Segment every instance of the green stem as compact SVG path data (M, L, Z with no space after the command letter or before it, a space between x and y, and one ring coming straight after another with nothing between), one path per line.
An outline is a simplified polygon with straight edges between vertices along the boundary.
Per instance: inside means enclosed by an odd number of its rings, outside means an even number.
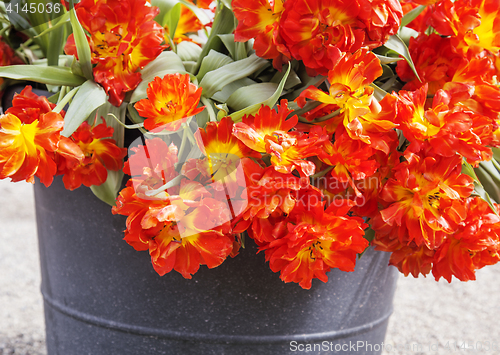
M183 175L178 175L178 176L174 178L159 188L154 190L147 191L145 194L148 196L153 196L166 190L171 187L175 186L180 183L182 178L183 178Z
M305 123L308 124L312 124L313 122L308 120L305 118L301 116L298 117L299 122Z
M9 28L9 26L5 27L0 30L0 36L1 38L4 34Z
M188 130L190 130L189 127L183 124L183 129L184 127L181 143L181 145L179 149L178 157L181 159L182 159L185 149L187 145L186 144L188 140Z
M210 100L203 96L201 96L201 100L202 102L207 108L209 115L210 122L217 122L217 117L211 103L211 100Z
M172 39L168 34L167 36L168 42L172 51L175 53L177 53L177 49L175 44Z
M327 115L314 120L312 123L316 123L325 121L336 116L338 116L341 111L341 109L339 109Z
M140 128L144 126L144 123L142 123L131 125L127 125L122 122L117 116L112 113L108 113L108 116L110 116L114 118L122 127L129 129L135 129Z
M58 105L61 101L66 95L68 91L68 87L66 86L62 86L60 90L58 99L57 103Z
M65 94L63 98L61 99L63 91L61 88L61 92L58 99L58 103L56 107L51 111L55 112L60 113L65 106L66 106L76 93L78 91L79 87L74 87L69 93Z
M491 160L496 169L500 172L500 165L496 159L495 158L491 158L493 159Z
M131 121L136 123L137 124L143 123L144 121L144 119L140 116L139 115L135 108L133 104L128 104L127 106L127 110L129 114L128 116ZM152 134L150 133L142 127L138 127L139 130L144 136Z
M294 112L293 113L300 117L303 114L315 108L321 104L321 102L315 101L308 101L303 108L298 109L294 110Z
M144 132L143 133L149 136L164 136L178 133L178 131L168 131L164 130L160 132L151 132L144 130ZM139 127L139 126L137 128L141 129Z
M325 175L334 168L333 166L329 166L329 167L315 174L310 176L311 179L322 177Z
M197 144L196 141L195 137L193 133L190 129L188 129L188 133L187 136L192 145L195 146Z

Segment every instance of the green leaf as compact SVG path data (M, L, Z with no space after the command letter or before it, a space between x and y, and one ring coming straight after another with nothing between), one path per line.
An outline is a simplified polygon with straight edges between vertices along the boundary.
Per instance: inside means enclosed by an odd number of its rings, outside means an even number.
M249 57L226 65L218 69L211 71L204 75L203 79L201 80L200 85L203 89L202 95L209 98L218 91L222 89L226 85L234 81L248 76L260 70L269 64L267 60L260 58L254 54Z
M25 13L28 18L29 21L33 27L35 27L46 24L50 19L49 14L43 11L31 11L31 9ZM45 6L45 1L41 0L29 0L29 1L24 2L28 4L28 7L32 7L32 5L34 9L38 10L38 5L41 4Z
M415 38L419 36L420 32L408 27L403 27L399 29L398 34L399 36L406 45L409 46L410 41L412 37Z
M164 23L164 27L167 27L168 29L169 36L173 46L173 41L177 27L181 14L181 4L177 3L165 14Z
M229 9L232 10L232 5L231 0L221 0L224 5Z
M34 37L36 38L41 37L49 33L58 29L68 23L70 23L70 14L71 13L67 12L59 18L57 22L50 27L49 27L36 36Z
M401 26L399 27L403 27L409 24L410 23L424 11L426 7L425 5L421 5L415 8L410 11L405 15L403 17L401 20Z
M291 89L296 86L302 83L301 79L300 78L295 71L295 70L291 69L287 79L285 83L284 89L287 90ZM279 84L284 76L286 75L286 71L276 71L275 75L274 75L270 81L270 82L274 83Z
M217 121L223 120L222 119L222 118L227 116L229 111L229 110L226 104L218 104L220 105L215 105L218 111L217 114ZM205 126L200 126L200 125L198 126L203 127Z
M217 120L217 116L215 112L215 104L212 100L205 97L201 96L201 101L204 106L205 106L205 110L203 111L207 111L209 115L209 121L214 122L218 121Z
M124 138L125 128L124 126L126 117L127 107L128 103L124 102L120 107L117 107L108 102L98 108L98 116L103 117L106 122L108 127L112 127L114 132L112 137L115 141L118 147L124 147ZM110 116L113 115L114 117Z
M368 242L371 242L375 237L375 231L370 227L369 227L363 231L365 232L364 237ZM358 254L358 259L362 259L361 258L368 249L371 246L368 246L364 251Z
M244 59L248 57L248 52L247 43L243 42L235 42L235 47L236 51L235 56L235 60L240 60Z
M244 115L250 115L256 113L263 104L272 108L277 102L282 93L284 87L291 69L291 65L289 64L288 68L279 85L273 95L266 100L261 103L254 104L244 109L238 111L230 115L234 122L239 122Z
M151 0L151 5L159 8L160 12L154 19L157 23L159 23L163 28L165 25L164 21L165 19L165 14L169 12L172 7L176 5L179 2L176 0Z
M481 181L478 178L473 167L464 159L463 158L461 174L462 173L465 174L471 177L475 183L482 187Z
M57 104L58 100L59 100L60 92L57 93L49 97L47 97L47 100L52 103Z
M486 202L487 202L491 210L498 216L499 216L498 212L497 212L493 202L491 198L484 188L481 186L475 186L475 193L480 197Z
M175 5L180 3L190 9L196 16L203 25L210 23L210 19L204 11L193 4L187 1L183 0L152 0L151 3L152 6L157 6L160 10L160 14L154 20L163 26L165 26L166 15Z
M500 161L500 148L491 148L493 152L493 157L496 161Z
M205 58L203 58L197 77L198 81L201 81L208 72L218 69L230 63L235 62L232 58L228 56L213 50L211 50Z
M375 82L377 86L378 86L387 91L386 89L382 88L382 83L388 79L392 78L397 75L393 73L393 71L391 67L385 64L382 64L381 66L383 70L383 72L381 76L377 78Z
M474 191L486 202L487 202L493 212L498 215L497 211L493 204L492 200L488 192L483 185L483 181L488 187L488 190L493 193L495 192L493 187L495 184L492 179L485 170L480 167L475 170L470 164L466 162L464 157L462 165L462 173L466 174L472 178L475 184L475 188ZM478 178L481 177L481 179Z
M183 61L183 65L185 66L187 72L191 74L191 73L195 73L196 71L197 66L197 62L195 61Z
M64 55L59 55L58 60L58 64L57 62L56 66L65 67L70 67L72 63L75 58L74 56ZM48 62L47 58L43 58L35 61L31 63L31 65L44 66L48 66Z
M186 61L197 61L200 55L202 50L201 47L194 43L189 41L181 41L177 46L176 54L177 52L177 54L183 62Z
M133 104L129 103L127 106L127 109L129 114L128 116L133 123L135 124L139 124L144 123L145 118L141 117L138 113ZM144 132L146 132L145 129Z
M493 157L490 161L491 161L491 162L498 172L500 172L500 163L496 160L494 156Z
M397 57L391 57L380 55L374 53L376 57L380 60L381 65L394 63L398 61L403 60L403 58Z
M56 107L51 111L55 112L60 113L73 97L77 92L80 88L81 87L75 87L68 93L58 102ZM60 91L59 94L60 95L64 94Z
M228 51L230 55L231 58L236 58L236 48L234 38L234 34L221 34L217 36L221 39L221 40Z
M88 80L81 86L70 105L65 117L65 122L63 131L61 133L63 136L68 137L89 117L91 113L101 106L106 103L106 94L103 88L92 81Z
M208 39L206 43L203 47L203 49L197 63L196 69L200 67L202 59L206 57L208 53L212 50L218 51L218 52L222 51L223 44L219 36L221 34L230 34L234 32L235 26L235 20L233 12L227 6L222 3L218 3L216 13L210 34Z
M272 96L278 87L278 84L272 83L258 83L252 85L243 87L237 90L227 99L226 104L231 108L236 111L241 110L249 106L256 104L260 104Z
M257 84L257 82L247 77L240 79L233 82L227 85L220 91L216 93L212 96L212 99L221 103L225 103L230 96L237 90L243 87L252 85Z
M324 76L319 76L312 77L308 76L305 69L304 70L300 70L297 74L301 83L297 88L294 88L293 92L289 93L287 96L293 99L297 98L302 92L311 86L319 87L322 83L326 81L327 78Z
M134 91L130 99L130 102L135 102L147 97L147 88L149 83L157 76L163 78L167 74L179 73L184 74L186 73L184 66L180 57L175 52L167 51L161 53L156 59L148 64L141 72L142 81Z
M206 124L210 121L209 113L206 109L196 115L195 119L198 126L198 127L203 128L205 128Z
M116 203L116 199L119 189L120 191L122 180L124 175L123 171L109 171L108 169L107 174L108 172L107 180L102 184L98 186L94 185L90 187L95 196L104 202L113 207Z
M421 80L417 72L411 57L408 49L406 45L401 38L397 35L392 35L384 45L385 47L390 49L403 56L408 63L418 80L421 81Z
M188 1L184 0L180 0L181 5L182 4L192 11L196 16L202 25L206 25L210 23L212 21L211 20L208 16L204 11L204 10L198 7L192 3Z
M374 88L374 90L373 94L375 98L377 101L381 101L388 93L384 90L373 83L369 85Z
M30 8L30 10L24 13L31 25L33 29L37 34L42 32L48 28L48 23L50 19L47 13L43 12L35 11L32 12ZM33 39L36 44L38 44L45 56L49 56L49 48L50 42L48 37L40 38L35 36ZM38 5L41 4L45 5L45 2L40 0L32 0L24 2L19 4L26 3L28 7L38 9Z
M500 185L500 173L495 166L495 164L491 160L489 161L481 161L479 165L482 168L490 174L495 181Z
M11 24L13 25L16 30L21 31L25 30L27 32L26 34L32 36L30 37L34 37L38 34L33 30L31 24L24 18L14 11L11 11L8 16ZM22 4L19 0L17 3L21 6L22 6Z
M141 72L141 76L143 80L150 81L157 76L163 77L164 76L159 74L165 71L170 71L175 70L179 72L185 71L185 69L181 59L178 55L171 51L167 51L161 53L158 57L143 68Z
M370 242L374 239L375 235L375 231L372 228L368 227L365 231L365 233L364 238L368 240Z
M59 57L65 44L66 39L65 32L65 27L59 27L58 29L50 33L49 40L47 55L48 66L57 66L59 63Z
M58 86L79 86L85 82L85 78L78 75L73 74L69 68L57 67L45 67L29 65L17 65L13 66L0 67L0 77L18 80L23 80L32 81L40 83Z
M497 167L498 167L498 163L493 159L490 161L483 161L479 163L479 167L475 169L476 172L481 183L487 192L494 196L495 200L500 203L500 172ZM485 173L488 175L488 179L483 181L482 177ZM484 174L479 174L480 172ZM486 185L485 181L488 183Z
M71 0L70 20L72 25L74 38L77 51L78 55L78 60L80 64L81 68L86 79L93 80L93 77L91 61L91 53L89 45L84 31L76 15L76 13L73 7L73 0Z
M135 124L139 125L143 123L145 119L139 115L133 104L128 104L127 107L128 114L128 118ZM149 134L147 133L149 132L142 127L138 127L139 131L144 135L145 135Z
M384 84L380 86L381 89L385 91L389 90L394 89L394 85L397 83L397 79L398 79L397 75L395 75L388 80Z
M482 166L481 163L478 168L474 169L478 178L481 182L481 184L486 193L490 196L498 203L500 202L500 176L498 176L498 172L493 172L493 174Z
M73 60L70 66L71 72L76 75L78 75L84 78L84 75L80 64L76 58L76 57L73 56Z

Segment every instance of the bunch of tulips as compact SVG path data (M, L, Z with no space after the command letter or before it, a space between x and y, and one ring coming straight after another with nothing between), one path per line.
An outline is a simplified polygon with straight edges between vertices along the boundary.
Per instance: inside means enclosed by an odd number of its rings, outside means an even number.
M0 75L3 87L20 81L29 82L0 117L0 178L50 185L58 174L69 191L89 186L97 197L111 205L110 213L127 216L123 240L139 251L149 251L152 265L160 276L175 270L188 279L204 265L211 269L244 251L245 239L252 239L281 280L309 289L314 278L326 282L331 268L353 272L357 260L368 247L391 253L390 262L406 275L431 275L451 281L452 277L465 281L475 279L475 270L500 261L500 103L500 0L198 0L83 0L58 3L60 12L14 10L9 2L0 6ZM138 138L126 147L123 142L130 129ZM33 93L32 85L48 90L45 97ZM45 10L56 6L55 0L47 0Z

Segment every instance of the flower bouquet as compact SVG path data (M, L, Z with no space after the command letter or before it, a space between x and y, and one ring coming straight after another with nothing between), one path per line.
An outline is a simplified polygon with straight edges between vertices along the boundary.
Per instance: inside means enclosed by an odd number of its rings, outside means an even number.
M75 2L5 2L1 10L0 77L43 84L50 94L36 96L29 85L13 98L11 106L0 118L0 178L50 185L58 174L68 190L89 186L97 197L111 205L110 213L127 216L123 240L139 251L149 251L153 268L162 276L174 270L189 279L203 265L213 269L245 248L245 238L252 238L280 279L310 289L314 278L326 282L331 268L353 272L357 260L369 246L391 253L390 262L406 275L432 274L436 278L472 280L475 270L500 261L499 166L500 60L500 6L497 0L418 1L374 0L232 0L209 1L167 0L84 0ZM137 132L130 140L125 132Z

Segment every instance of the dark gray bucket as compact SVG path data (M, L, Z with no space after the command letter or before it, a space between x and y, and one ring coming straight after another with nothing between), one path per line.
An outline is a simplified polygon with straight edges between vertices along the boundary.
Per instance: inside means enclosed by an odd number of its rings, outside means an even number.
M39 183L35 185L36 210L42 271L42 290L45 304L48 355L81 355L218 354L288 354L312 349L308 354L380 354L392 305L397 275L395 268L387 266L389 254L370 250L358 261L355 272L347 273L334 270L328 274L330 279L327 284L315 279L310 290L303 290L296 284L284 284L265 262L263 253L256 255L256 246L247 238L247 246L236 258L226 260L220 267L210 270L204 267L189 280L174 272L161 277L154 272L147 252L137 252L122 240L125 218L111 215L110 207L93 196L90 189L82 187L72 192L65 190L60 177L48 189Z

